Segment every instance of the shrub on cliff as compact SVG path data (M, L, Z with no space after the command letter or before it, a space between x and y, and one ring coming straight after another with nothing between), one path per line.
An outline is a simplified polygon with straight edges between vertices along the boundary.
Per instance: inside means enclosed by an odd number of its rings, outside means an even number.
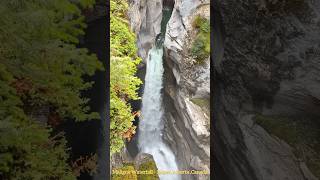
M191 51L193 58L197 60L197 63L201 63L207 58L210 56L210 24L209 20L199 15L197 16L196 16L193 22L193 26L198 32L198 33L195 39L192 44Z
M137 66L141 61L136 54L137 49L135 45L135 35L130 30L126 14L127 8L128 6L126 0L110 0L110 45L111 49L110 68L110 141L110 148L111 154L118 152L124 147L125 138L131 138L127 136L135 134L135 127L132 122L134 119L130 105L127 101L131 100L135 100L139 99L137 92L139 85L143 82L135 76L137 70Z

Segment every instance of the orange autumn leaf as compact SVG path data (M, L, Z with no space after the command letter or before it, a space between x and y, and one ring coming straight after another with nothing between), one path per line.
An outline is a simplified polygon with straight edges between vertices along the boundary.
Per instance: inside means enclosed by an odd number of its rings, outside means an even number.
M136 128L137 127L133 126L131 127L124 133L123 133L122 137L128 140L129 142L133 136L136 132L135 130Z
M141 113L141 111L136 111L132 114L135 116L140 117Z

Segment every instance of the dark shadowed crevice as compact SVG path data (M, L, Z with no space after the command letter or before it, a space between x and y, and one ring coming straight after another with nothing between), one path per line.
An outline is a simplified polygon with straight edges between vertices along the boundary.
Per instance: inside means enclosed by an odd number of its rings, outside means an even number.
M94 120L82 122L67 121L63 126L66 133L66 138L67 138L69 147L71 147L71 159L74 160L82 156L87 156L92 154L97 153L98 157L98 174L95 176L103 177L107 177L106 174L107 157L106 140L106 129L104 126L106 123L105 118L105 114L107 95L108 94L106 81L107 73L106 71L95 72L97 73L92 77L85 79L95 82L92 88L83 93L84 96L90 99L89 104L91 110L95 112L99 112L102 118L98 120ZM86 33L82 40L81 39L80 47L88 48L89 52L97 55L98 58L105 66L107 61L107 53L105 49L106 45L104 37L105 37L105 23L107 22L106 17L104 17L93 21L89 23L87 28L85 32ZM94 178L88 173L82 173L78 179L83 180L90 180Z
M212 24L211 29L212 30L211 37L211 66L213 66L211 74L215 77L212 79L211 92L215 92L215 88L216 88L220 87L217 85L218 81L218 74L221 73L221 69L219 68L219 64L222 61L224 52L225 32L221 15L219 11L219 7L217 3L214 3L212 7L211 24ZM220 150L219 145L215 140L212 141L214 149L212 152L213 152L213 179L218 180L230 180L227 175L224 168L226 168L224 163L219 161L216 156L215 152ZM218 94L216 93L211 93L213 97L211 102L216 104L216 98L213 96ZM212 117L214 117L213 120L216 121L215 114L217 113L214 113L212 109L211 116ZM213 125L213 133L217 132L215 131L215 125Z

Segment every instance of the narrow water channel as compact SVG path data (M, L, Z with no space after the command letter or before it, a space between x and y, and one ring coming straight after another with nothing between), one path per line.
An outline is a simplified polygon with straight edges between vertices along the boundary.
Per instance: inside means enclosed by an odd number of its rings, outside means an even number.
M171 149L163 142L162 133L164 127L163 120L163 113L162 95L161 91L163 87L163 44L166 30L166 26L171 16L172 11L172 7L163 7L163 16L161 24L161 32L156 38L155 46L149 51L147 61L143 95L142 98L142 103L141 116L139 124L138 147L140 152L147 153L152 155L156 163L158 170L169 171L178 171L178 166L176 162L175 157ZM180 180L180 176L176 174L168 174L164 175L159 174L161 180Z
M158 47L155 47L149 51L147 63L144 92L142 100L142 112L141 119L139 125L139 130L138 145L140 152L147 153L153 155L153 157L159 170L168 171L177 171L178 167L176 163L174 154L171 150L163 141L162 136L162 132L164 127L163 120L162 95L161 92L162 87L163 65L162 58L163 60L163 51L162 46ZM169 175L160 175L160 180L178 180L181 178L175 174L171 174Z

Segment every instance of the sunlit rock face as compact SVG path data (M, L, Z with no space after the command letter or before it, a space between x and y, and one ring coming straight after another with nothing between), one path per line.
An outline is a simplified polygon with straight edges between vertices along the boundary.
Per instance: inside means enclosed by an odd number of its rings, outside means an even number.
M154 43L157 35L159 34L161 29L162 11L162 0L131 0L129 9L128 16L130 20L130 24L133 31L137 36L138 55L142 58L145 63L149 51Z
M190 54L190 49L196 33L192 23L195 17L199 15L209 18L210 14L209 9L209 1L204 2L195 0L176 0L174 6L172 14L166 28L166 32L164 44L165 56L164 65L165 69L164 76L164 90L165 126L164 139L170 145L176 156L178 163L179 169L184 170L188 170L192 169L199 170L210 170L210 115L209 110L210 106L209 102L210 96L210 72L209 57L202 65L195 65L195 61ZM184 175L184 179L208 179L209 175Z
M164 69L163 90L164 126L163 138L173 151L180 170L210 170L210 128L210 115L209 110L210 106L209 102L210 96L210 71L209 58L201 65L195 65L194 60L190 54L191 45L196 36L196 32L192 24L195 17L199 15L209 18L210 14L209 9L209 1L191 0L131 0L129 13L130 23L133 31L137 34L139 53L145 64L147 59L147 55L153 44L157 35L161 32L162 7L173 8L172 15L166 27L164 46ZM184 175L182 179L208 179L209 175L203 176Z
M319 119L320 113L320 106L319 102L320 96L320 84L319 80L320 74L320 49L319 45L320 39L319 33L320 2L306 0L288 1L261 1L249 2L241 0L217 0L214 5L219 17L213 26L218 25L214 39L222 39L216 42L213 52L220 53L214 60L215 83L214 94L214 111L215 127L214 145L215 155L226 171L230 179L245 180L280 180L285 179L296 180L317 179L308 168L305 162L297 159L294 155L293 150L285 141L278 138L269 133L262 127L255 123L253 117L257 114L292 117L306 117L306 124L308 119Z

